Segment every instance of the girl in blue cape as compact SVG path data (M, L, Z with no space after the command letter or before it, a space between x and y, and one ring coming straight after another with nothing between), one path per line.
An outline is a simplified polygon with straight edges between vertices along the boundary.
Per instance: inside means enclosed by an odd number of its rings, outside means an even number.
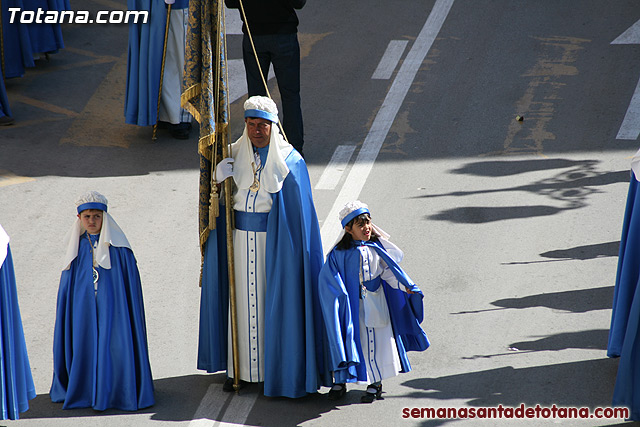
M58 293L54 340L54 373L50 396L53 402L63 402L63 409L91 407L100 411L110 408L132 411L154 405L154 391L148 353L142 289L136 260L125 235L107 211L107 199L98 192L90 191L77 201L78 219L66 237L66 254Z
M15 277L9 241L9 237L0 225L0 404L0 419L19 419L19 413L26 411L29 407L28 401L36 397L35 389L30 368L24 336L18 302Z
M361 401L367 404L382 398L382 380L411 370L406 351L424 351L431 345L420 325L423 319L422 292L398 265L403 257L402 251L388 240L389 236L371 222L370 212L366 204L356 201L347 204L340 213L344 234L328 255L320 273L319 290L321 305L329 342L330 368L333 372L334 384L328 395L330 400L338 400L346 394L346 382L369 384Z

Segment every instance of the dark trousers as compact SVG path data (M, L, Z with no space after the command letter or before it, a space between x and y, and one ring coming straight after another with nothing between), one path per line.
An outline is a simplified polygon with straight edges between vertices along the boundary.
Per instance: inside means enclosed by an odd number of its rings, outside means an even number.
M253 35L253 39L261 69L265 76L265 82L271 63L273 65L282 101L282 122L285 134L290 144L301 153L304 142L303 129L303 122L300 95L300 51L296 32L291 34ZM244 34L243 43L243 55L249 96L261 95L266 97L266 89L262 80L248 36Z

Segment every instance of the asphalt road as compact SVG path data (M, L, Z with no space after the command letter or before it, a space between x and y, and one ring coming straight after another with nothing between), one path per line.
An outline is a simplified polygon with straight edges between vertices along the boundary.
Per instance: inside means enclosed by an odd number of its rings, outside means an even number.
M302 92L306 142L305 149L325 244L330 244L339 224L335 214L344 199L358 198L370 205L374 219L405 252L404 267L425 292L426 318L423 325L433 344L427 352L410 355L415 370L384 382L385 400L366 405L358 403L364 386L352 386L345 400L337 405L326 400L326 391L297 400L265 398L257 385L236 396L221 393L224 374L207 375L195 369L199 299L198 281L200 264L197 227L198 175L197 136L181 142L161 131L157 142L151 142L151 130L123 124L123 102L126 78L127 28L123 25L75 24L62 27L66 48L6 84L16 125L0 129L0 222L10 235L24 326L37 395L20 421L0 422L12 426L166 425L203 426L239 424L258 426L329 425L511 425L514 420L403 419L403 408L536 407L609 407L618 363L605 357L621 227L632 156L638 148L633 96L640 77L640 40L633 28L640 18L637 1L554 0L438 0L350 1L309 2L299 14L302 52ZM85 410L64 411L47 397L52 375L52 336L63 236L74 221L74 199L91 188L108 196L111 212L131 241L142 274L151 360L156 389L156 406L134 413ZM231 134L238 137L242 127L242 79L234 79ZM535 420L522 421L522 425L617 425L624 420ZM89 0L71 4L77 10L125 9L123 0ZM229 34L230 60L240 60L240 35ZM387 50L399 60L383 60ZM275 80L270 81L271 90L277 100Z

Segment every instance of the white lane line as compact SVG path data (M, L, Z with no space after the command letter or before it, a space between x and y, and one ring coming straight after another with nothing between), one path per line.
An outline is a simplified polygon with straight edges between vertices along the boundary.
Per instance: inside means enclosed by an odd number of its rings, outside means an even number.
M610 44L640 44L640 19L630 27L623 33Z
M211 427L215 426L228 427L244 425L253 406L257 398L257 393L245 394L226 393L222 391L222 386L219 384L211 384L206 393L189 424L189 427Z
M640 80L637 85L618 133L615 139L624 140L636 140L640 134ZM640 44L640 20L639 20L630 27L610 44Z
M616 137L616 139L623 140L636 140L640 134L640 80L639 80L624 118L622 124Z
M381 147L414 79L416 74L425 58L442 26L455 0L437 0L425 24L399 70L362 146L354 164L321 229L322 238L325 254L336 240L340 232L340 228L337 220L339 211L347 202L357 199L370 173Z
M372 76L372 79L389 79L396 67L408 43L408 40L391 40L385 52Z
M352 155L355 150L355 146L351 145L341 145L336 148L330 161L326 167L318 182L315 187L316 190L333 190L337 185L345 170Z

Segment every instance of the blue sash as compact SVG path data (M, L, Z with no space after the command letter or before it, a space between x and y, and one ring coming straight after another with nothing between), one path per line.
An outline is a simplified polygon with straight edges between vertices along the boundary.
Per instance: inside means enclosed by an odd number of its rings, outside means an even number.
M267 230L268 212L249 212L239 211L235 210L235 228L240 230L258 232L266 232Z

